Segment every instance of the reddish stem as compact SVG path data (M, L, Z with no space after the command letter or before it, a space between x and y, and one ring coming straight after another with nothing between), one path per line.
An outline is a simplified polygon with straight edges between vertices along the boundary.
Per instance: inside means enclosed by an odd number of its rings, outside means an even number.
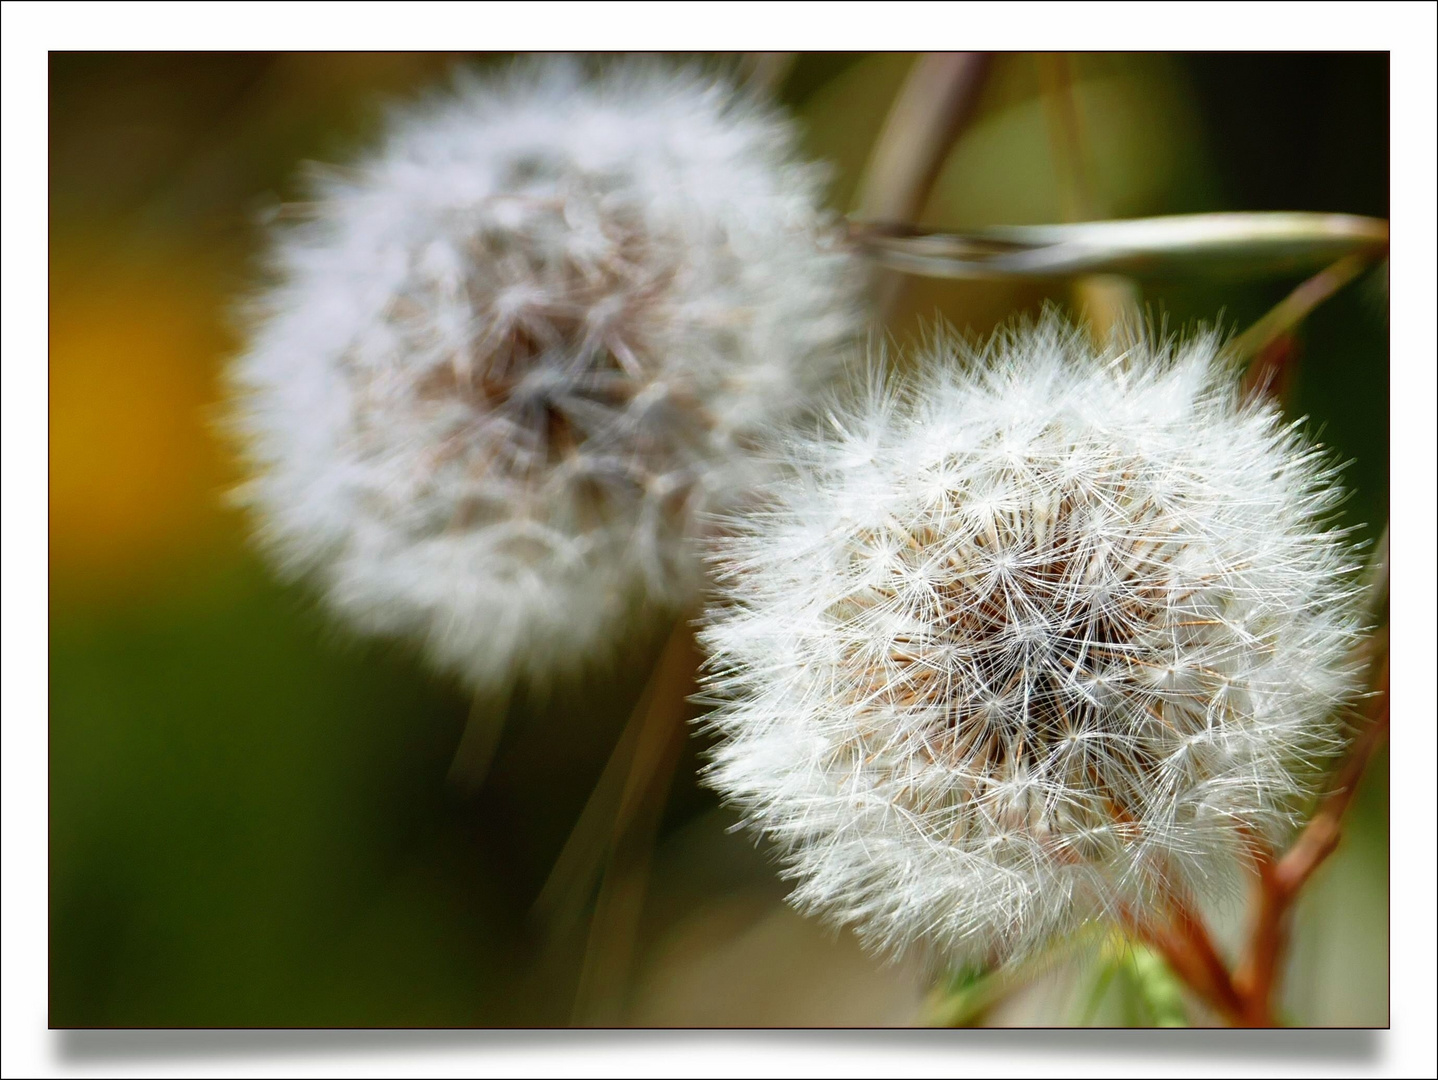
M1230 974L1200 916L1176 897L1171 899L1172 924L1161 928L1125 917L1134 933L1163 955L1173 970L1200 998L1232 1024L1249 1027L1271 1027L1276 1023L1273 1007L1287 945L1291 910L1298 893L1340 841L1342 820L1371 757L1387 738L1389 723L1389 668L1386 652L1379 661L1366 723L1340 766L1331 789L1300 836L1281 857L1255 843L1255 860L1259 881L1257 904L1245 959L1235 974Z
M1259 888L1258 901L1247 956L1234 981L1243 997L1256 1008L1269 1009L1277 991L1282 960L1287 947L1291 908L1300 890L1337 846L1341 836L1342 820L1372 755L1387 737L1389 724L1389 668L1386 654L1379 663L1368 719L1337 774L1331 791L1293 845L1279 859L1267 852L1258 853Z
M1174 898L1172 923L1164 927L1126 917L1132 933L1163 956L1171 968L1201 1000L1232 1024L1247 1023L1246 1004L1234 986L1226 966L1217 952L1201 919L1182 903Z

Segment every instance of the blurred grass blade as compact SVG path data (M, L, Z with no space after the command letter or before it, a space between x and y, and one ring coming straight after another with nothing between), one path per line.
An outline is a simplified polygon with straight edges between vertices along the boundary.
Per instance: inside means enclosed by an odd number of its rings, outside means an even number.
M799 55L795 52L771 52L748 52L741 54L738 64L739 74L742 83L759 94L772 97L777 95L790 75Z
M1080 1000L1076 1026L1091 1027L1099 1020L1107 1005L1107 1018L1099 1026L1152 1027L1187 1027L1189 1023L1182 985L1161 957L1142 943L1118 938L1109 944Z
M554 939L560 936L579 919L615 845L623 839L656 783L668 789L674 756L685 735L686 706L699 661L688 615L678 619L615 749L531 910L531 915Z
M447 781L461 792L471 796L481 788L488 774L508 720L511 692L507 690L493 697L476 695L472 700L465 728L451 764Z
M1163 960L1148 947L1136 946L1128 959L1134 995L1141 1004L1145 1024L1158 1027L1187 1027L1189 1022L1184 1002L1182 985Z
M1099 965L1083 998L1082 1007L1076 1021L1075 1026L1084 1028L1092 1026L1120 968L1119 961L1114 958L1106 958Z
M929 993L924 1009L923 1026L942 1027L968 1027L980 1022L990 1006L998 1000L1007 986L1000 974L982 966L960 969L946 977Z
M870 220L909 220L919 216L950 150L973 117L992 62L989 53L927 53L918 58L890 110L869 158L861 183L858 217ZM891 314L904 288L904 277L890 273L876 284L876 310Z
M1287 297L1229 344L1226 350L1236 363L1245 363L1263 352L1267 347L1293 331L1310 313L1363 273L1369 265L1369 261L1362 252L1347 255L1302 283Z
M929 232L902 225L851 222L850 238L883 266L917 275L943 278L1058 277L1084 273L1118 273L1151 276L1179 273L1282 274L1323 266L1350 255L1378 256L1388 244L1388 222L1354 215L1286 212L1259 212L1186 215L1051 225L994 227L958 234Z

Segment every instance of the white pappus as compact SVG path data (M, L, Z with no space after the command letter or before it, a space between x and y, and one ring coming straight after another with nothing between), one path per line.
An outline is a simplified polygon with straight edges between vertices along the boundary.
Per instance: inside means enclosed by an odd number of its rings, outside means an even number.
M940 336L911 376L878 377L831 413L829 428L785 443L788 473L769 487L763 509L733 518L714 548L719 590L700 637L712 654L704 697L716 707L706 723L720 735L707 780L781 848L799 906L855 928L874 949L895 954L915 945L939 962L993 964L1018 959L1092 922L1153 915L1171 895L1191 900L1231 885L1254 836L1281 842L1340 740L1340 718L1360 682L1351 651L1362 631L1351 546L1331 524L1342 495L1331 460L1267 403L1242 400L1213 335L1097 352L1082 333L1049 316L974 349Z
M273 282L254 298L251 341L231 372L237 400L233 420L252 474L239 495L255 514L259 538L285 572L312 575L332 609L359 631L418 638L432 661L476 687L505 685L518 674L542 679L609 653L636 609L678 605L693 597L703 571L692 544L698 514L730 503L753 483L760 461L747 451L758 433L802 410L832 374L861 322L856 262L837 244L834 223L821 207L823 170L796 157L794 130L776 111L712 77L650 64L619 64L589 79L576 61L533 60L497 77L472 77L393 116L379 148L350 166L321 174L304 222L280 230L272 247Z

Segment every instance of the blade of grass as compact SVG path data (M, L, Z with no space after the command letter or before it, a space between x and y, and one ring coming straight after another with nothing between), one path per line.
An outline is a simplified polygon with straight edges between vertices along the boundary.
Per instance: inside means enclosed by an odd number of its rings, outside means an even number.
M448 783L470 795L479 789L487 776L508 719L511 697L511 691L506 691L497 697L484 697L477 695L473 698L465 727L447 776Z
M1370 250L1344 256L1298 286L1288 296L1230 343L1227 350L1236 364L1245 364L1271 344L1290 332L1314 310L1359 276L1370 264L1375 253Z
M622 835L633 815L640 809L648 780L660 770L675 732L682 738L687 696L692 692L693 672L697 670L698 658L687 618L679 619L653 669L648 682L602 774L531 909L531 915L554 938L574 925L593 894L592 889L611 851L614 838Z
M798 52L748 52L741 55L739 62L739 74L745 86L768 97L776 96L786 81L798 57Z
M1071 58L1065 53L1039 55L1037 62L1049 120L1050 144L1065 220L1070 222L1093 219L1098 209L1090 174L1090 165L1080 107L1074 88ZM1130 336L1138 331L1141 313L1141 293L1132 278L1110 273L1083 274L1071 283L1072 304L1087 324L1093 343L1101 349L1118 335Z
M1061 277L1084 273L1125 273L1139 276L1200 270L1277 275L1327 264L1351 255L1374 259L1386 249L1389 228L1385 221L1349 215L1276 212L1185 215L1050 225L993 227L959 234L929 232L904 225L857 221L850 224L850 239L881 265L912 274L943 278Z
M883 221L910 221L920 214L951 146L972 117L992 60L986 53L932 53L919 56L891 109L873 149L861 183L858 214L861 219ZM876 283L876 307L882 316L892 311L903 287L903 278L889 274Z
M687 619L680 621L660 657L653 679L654 689L635 743L633 757L606 848L607 858L586 945L573 1012L573 1023L584 1026L607 1026L618 1022L622 1014L638 935L653 848L685 736L686 703L695 690L700 657ZM589 891L585 888L569 897L579 902Z

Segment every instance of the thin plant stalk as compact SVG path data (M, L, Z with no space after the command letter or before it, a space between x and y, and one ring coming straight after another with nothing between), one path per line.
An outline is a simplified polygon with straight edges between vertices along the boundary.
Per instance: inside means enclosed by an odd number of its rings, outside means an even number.
M1050 148L1055 170L1063 220L1070 221L1091 220L1096 212L1081 114L1074 89L1071 59L1066 53L1042 54L1036 58L1049 121Z
M958 136L972 118L992 61L988 53L929 53L918 58L892 106L873 149L861 185L857 215L860 220L874 222L909 222L921 213L940 170ZM884 317L895 309L904 285L903 275L886 273L876 283L876 310Z
M1171 215L1150 218L1017 226L993 226L956 233L924 229L914 225L854 220L849 223L849 240L881 266L915 275L954 280L1066 278L1076 274L1120 273L1142 278L1198 271L1269 275L1326 267L1353 253L1372 261L1381 258L1389 246L1387 221L1350 215L1297 212L1250 212Z
M1228 347L1236 365L1246 363L1275 341L1289 333L1320 305L1358 277L1373 262L1373 253L1360 251L1345 256L1303 282L1282 301L1235 339Z
M497 695L476 694L472 700L465 727L447 776L448 782L461 791L471 795L480 788L488 774L507 722L512 698L512 689Z
M651 677L653 688L646 704L638 711L641 718L630 765L605 849L608 853L585 952L574 1010L575 1024L607 1025L619 1021L629 980L655 840L684 740L688 698L694 693L700 657L687 619L681 619L667 642Z
M1255 1016L1267 1015L1277 991L1288 942L1292 906L1302 888L1337 847L1342 835L1342 821L1374 752L1386 741L1389 726L1388 663L1386 652L1379 662L1366 722L1337 771L1329 792L1295 842L1279 857L1260 851L1256 858L1259 880L1258 899L1245 957L1236 974L1235 984Z
M1093 219L1099 212L1094 192L1084 126L1072 75L1072 62L1068 54L1058 53L1038 56L1039 71L1049 118L1050 144L1064 220L1073 222ZM1078 276L1069 287L1075 308L1087 322L1092 338L1101 348L1115 335L1135 331L1139 322L1141 294L1134 279L1114 273L1097 273Z
M532 908L531 915L554 938L574 924L590 898L592 886L600 876L616 837L623 835L633 817L642 808L646 781L661 773L667 749L676 732L682 740L687 698L698 662L688 618L677 620L596 786L574 826Z
M777 94L789 76L798 57L796 52L748 52L741 55L739 62L740 76L746 86L759 93L771 97Z

